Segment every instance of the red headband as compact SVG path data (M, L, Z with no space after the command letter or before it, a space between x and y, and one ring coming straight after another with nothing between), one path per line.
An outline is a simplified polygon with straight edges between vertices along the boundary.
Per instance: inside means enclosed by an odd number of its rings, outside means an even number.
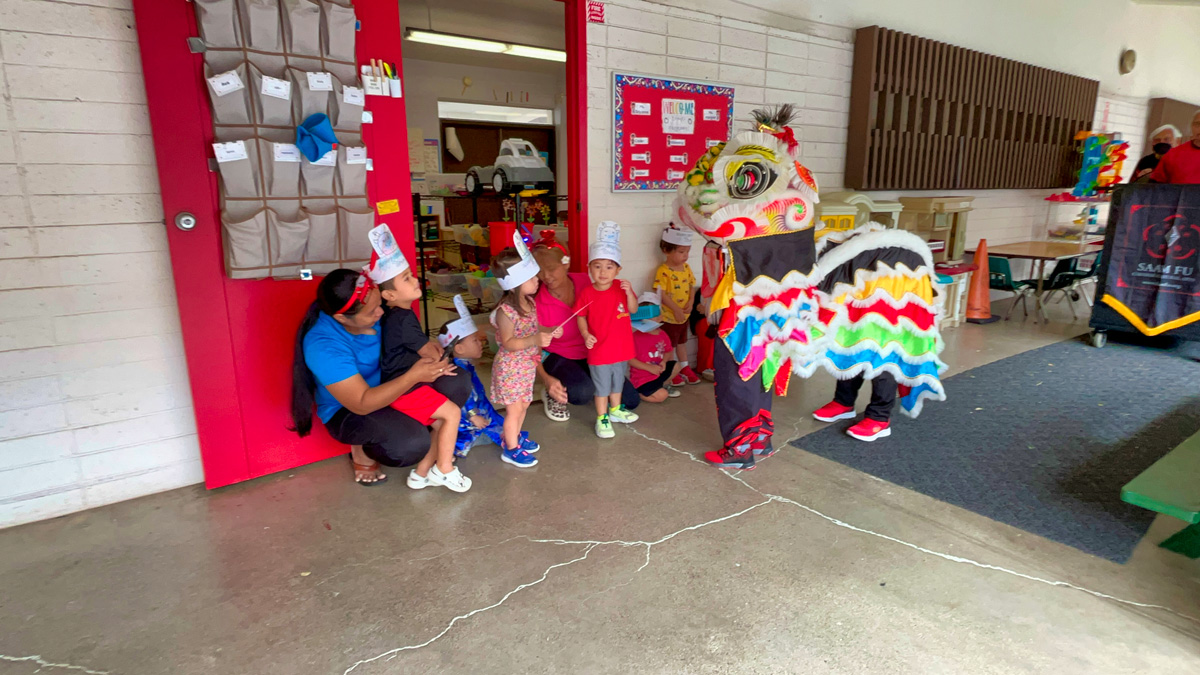
M364 300L374 287L373 282L367 277L365 273L360 273L357 279L354 291L349 299L343 307L334 314L343 314L353 306L357 302Z
M565 255L569 255L569 252L565 246L556 240L554 229L544 229L539 232L541 239L534 243L534 248L539 248L558 249Z

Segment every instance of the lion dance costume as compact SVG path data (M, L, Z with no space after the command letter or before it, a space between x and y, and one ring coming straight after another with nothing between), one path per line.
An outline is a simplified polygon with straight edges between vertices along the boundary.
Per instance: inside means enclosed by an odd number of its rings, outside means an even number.
M842 380L861 375L869 379L886 372L898 381L901 412L916 418L926 399L945 400L940 374L947 366L937 357L943 345L937 327L940 314L930 251L926 243L914 234L869 224L848 232L816 233L813 226L818 190L813 174L798 161L799 145L790 126L792 109L785 105L776 110L754 112L755 128L711 149L695 164L679 187L675 208L678 219L707 238L702 295L710 321L719 328L714 363L718 417L724 442L722 449L705 454L711 463L734 468L753 469L755 455L773 454L771 404L774 394L786 395L791 374L807 378L820 367Z

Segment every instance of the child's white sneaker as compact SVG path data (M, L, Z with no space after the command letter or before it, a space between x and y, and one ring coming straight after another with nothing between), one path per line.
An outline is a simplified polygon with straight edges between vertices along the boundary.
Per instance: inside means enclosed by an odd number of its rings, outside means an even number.
M427 479L430 485L437 485L444 486L455 492L462 493L468 491L472 484L471 478L466 477L456 466L451 473L446 474L442 473L435 464L428 473Z
M431 485L431 483L428 476L424 477L421 476L416 473L415 469L411 469L408 475L406 483L409 488L416 490L422 489Z

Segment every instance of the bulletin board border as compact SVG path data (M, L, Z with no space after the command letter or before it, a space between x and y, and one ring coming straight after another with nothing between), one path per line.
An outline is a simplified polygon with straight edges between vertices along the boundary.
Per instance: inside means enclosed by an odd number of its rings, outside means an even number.
M624 119L621 114L625 86L640 86L672 92L727 96L729 100L727 114L727 139L732 137L735 89L733 86L683 79L665 78L628 73L613 72L613 181L612 192L641 191L667 192L674 191L678 185L678 181L622 181L623 169L621 148L624 140Z

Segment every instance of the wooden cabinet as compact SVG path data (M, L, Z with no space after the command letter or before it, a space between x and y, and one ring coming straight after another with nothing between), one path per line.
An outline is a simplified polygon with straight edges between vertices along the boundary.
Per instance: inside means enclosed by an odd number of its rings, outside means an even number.
M917 234L930 243L934 263L962 261L964 253L968 214L972 209L973 196L953 196L951 197L924 197L920 198L900 197L899 201L904 207L899 217L900 228Z

